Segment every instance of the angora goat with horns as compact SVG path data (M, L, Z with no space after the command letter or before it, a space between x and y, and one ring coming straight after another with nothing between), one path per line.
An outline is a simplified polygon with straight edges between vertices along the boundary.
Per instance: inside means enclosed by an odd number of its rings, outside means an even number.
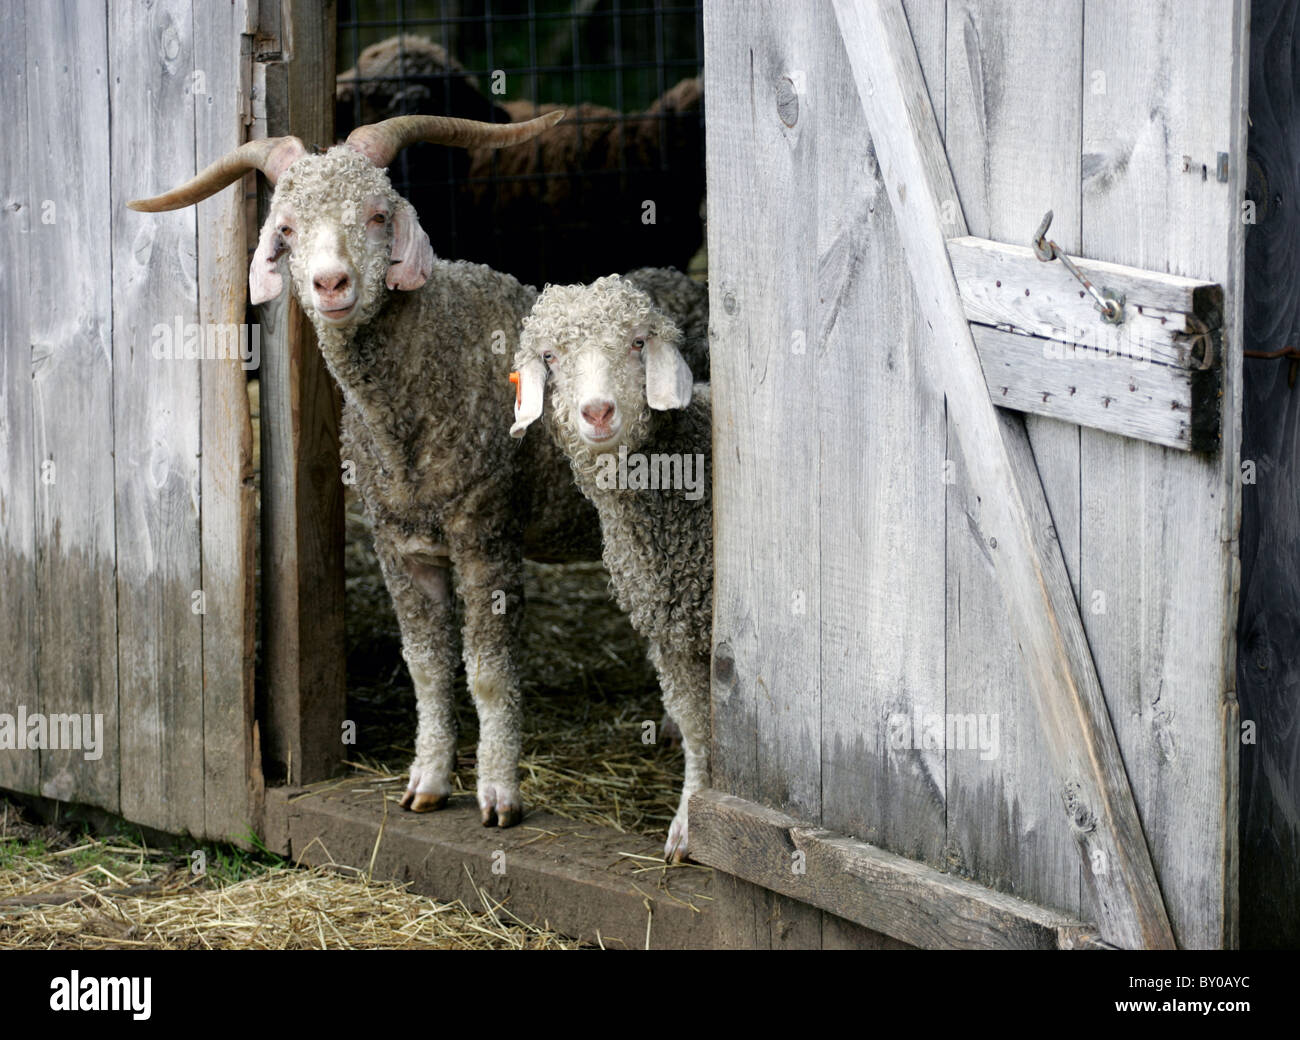
M515 443L498 417L511 393L507 378L521 322L535 301L535 290L487 267L437 259L411 205L394 191L385 170L404 146L420 140L462 148L509 145L528 140L561 118L552 113L528 122L500 125L429 116L398 117L355 129L344 144L313 155L294 137L247 143L170 193L129 205L149 212L191 206L257 168L276 186L250 271L251 300L260 304L280 295L286 262L294 292L314 326L327 367L344 392L343 457L354 462L417 698L416 752L402 806L421 812L442 808L451 792L457 745L452 686L456 671L452 586L463 605L462 654L480 722L477 795L483 825L511 826L523 816L519 787L520 701L516 656L522 609L524 555L553 560L596 557L600 552L598 517L573 484L567 460L548 436Z

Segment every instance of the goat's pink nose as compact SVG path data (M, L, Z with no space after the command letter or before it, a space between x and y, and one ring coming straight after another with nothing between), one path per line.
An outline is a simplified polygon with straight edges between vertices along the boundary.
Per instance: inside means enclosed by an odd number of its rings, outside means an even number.
M348 288L350 280L348 274L343 271L335 271L316 275L313 279L313 286L318 292L329 295L341 293Z
M583 406L581 410L582 417L598 428L607 425L613 417L616 405L611 401L596 401Z

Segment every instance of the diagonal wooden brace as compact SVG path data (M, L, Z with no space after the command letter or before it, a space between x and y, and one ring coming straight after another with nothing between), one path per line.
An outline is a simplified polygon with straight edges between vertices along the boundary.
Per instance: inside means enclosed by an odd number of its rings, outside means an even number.
M971 482L983 502L981 523L1042 729L1082 858L1084 876L1096 899L1098 923L1107 942L1126 948L1171 948L1176 945L1139 818L1022 419L999 413L990 398L949 257L947 239L968 234L901 0L834 0L836 16L892 205L921 310L934 336L934 348L944 353L947 406Z

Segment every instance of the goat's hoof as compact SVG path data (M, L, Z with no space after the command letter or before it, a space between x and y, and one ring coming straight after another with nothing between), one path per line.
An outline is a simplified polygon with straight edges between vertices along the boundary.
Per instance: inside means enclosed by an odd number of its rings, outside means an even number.
M488 785L479 789L478 796L482 825L486 827L496 826L505 828L517 825L523 819L523 809L519 793L504 787Z
M440 773L434 768L412 764L408 786L399 804L401 808L417 812L431 812L444 808L451 792L450 780L445 773Z
M418 813L431 812L443 809L447 805L448 795L419 792L413 792L408 790L399 804L401 808L410 810Z
M484 827L497 826L501 828L513 827L522 821L523 815L522 808L510 808L499 811L491 806L481 811L481 820Z
M688 834L687 819L685 813L679 813L674 819L670 829L664 852L665 862L676 865L684 862L688 856Z

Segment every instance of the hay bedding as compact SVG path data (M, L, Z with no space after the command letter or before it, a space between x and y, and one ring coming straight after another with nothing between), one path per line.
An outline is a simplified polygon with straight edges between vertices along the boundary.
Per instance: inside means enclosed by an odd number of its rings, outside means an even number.
M0 803L0 949L402 949L577 949L578 944L549 931L514 921L503 907L481 894L482 908L471 909L459 902L442 904L411 893L396 883L374 883L361 875L349 876L321 868L307 870L241 860L242 879L227 881L191 876L184 852L152 849L121 836L103 840L29 822L11 803Z

